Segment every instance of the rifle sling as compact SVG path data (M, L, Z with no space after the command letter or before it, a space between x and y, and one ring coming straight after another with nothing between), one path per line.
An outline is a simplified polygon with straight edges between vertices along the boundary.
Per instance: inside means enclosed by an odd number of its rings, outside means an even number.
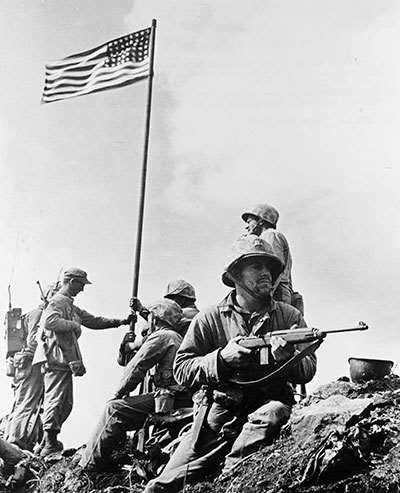
M324 338L323 337L318 339L300 352L291 357L290 359L280 366L275 370L267 375L257 380L243 381L233 378L229 379L230 382L239 385L243 386L252 385L256 385L261 383L265 383L274 378L281 375L284 371L289 369L299 362L306 356L310 354L320 347L319 346L322 344Z

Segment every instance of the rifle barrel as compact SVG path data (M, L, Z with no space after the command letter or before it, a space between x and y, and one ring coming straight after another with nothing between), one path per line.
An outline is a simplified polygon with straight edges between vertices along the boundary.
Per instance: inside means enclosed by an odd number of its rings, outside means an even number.
M366 330L368 329L368 325L363 322L360 321L358 326L356 327L345 328L335 329L328 329L320 331L323 333L337 333L355 331L359 331Z

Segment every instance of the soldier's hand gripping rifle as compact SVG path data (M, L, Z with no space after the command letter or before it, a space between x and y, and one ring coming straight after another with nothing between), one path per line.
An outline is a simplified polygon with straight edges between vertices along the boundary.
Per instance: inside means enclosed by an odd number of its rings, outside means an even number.
M367 330L368 326L364 322L360 321L357 327L321 330L314 328L305 327L286 330L274 331L259 337L255 336L244 337L235 341L240 345L253 351L259 356L259 365L268 365L272 363L271 358L271 337L277 336L283 339L288 343L293 344L297 344L312 343L302 351L295 353L293 357L264 377L257 380L246 381L241 379L241 372L236 372L235 376L230 381L240 385L253 385L267 381L279 375L309 354L317 349L324 339L328 334Z

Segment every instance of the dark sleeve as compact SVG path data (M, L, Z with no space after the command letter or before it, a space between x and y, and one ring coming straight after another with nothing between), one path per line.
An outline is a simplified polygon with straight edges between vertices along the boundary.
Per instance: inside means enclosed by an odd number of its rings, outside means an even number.
M110 328L117 327L121 325L121 320L113 318L111 319L99 316L95 316L84 310L80 308L75 306L76 311L81 321L81 324L88 328L96 330L100 330Z
M123 395L128 393L135 389L138 384L143 380L148 370L160 362L167 352L170 345L169 336L161 331L156 331L148 337L134 356L125 368L122 378L116 391L116 394Z
M212 337L217 329L211 315L202 313L196 316L192 321L180 347L177 352L174 364L174 376L178 383L187 387L199 387L203 384L219 383L221 376L219 373L219 353L221 349L215 342Z

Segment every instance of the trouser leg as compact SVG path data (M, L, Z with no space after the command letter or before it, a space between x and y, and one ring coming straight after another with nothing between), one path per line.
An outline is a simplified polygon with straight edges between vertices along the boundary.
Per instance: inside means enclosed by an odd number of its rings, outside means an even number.
M270 444L279 434L280 429L288 420L290 416L291 407L279 401L270 401L260 407L248 416L248 420L244 425L239 435L233 443L231 451L226 457L223 473L227 473L245 457L258 450L264 446Z
M8 427L7 440L20 446L31 450L35 442L36 437L34 436L35 426L42 401L43 395L43 377L40 365L33 365L31 374L27 377L20 380L17 385L15 393L15 401L12 416Z
M194 448L192 429L184 436L160 476L150 481L147 485L144 493L173 492L180 491L186 481L198 476L203 472L220 463L222 459L230 449L232 441L229 437L229 433L224 432L220 433L221 429L226 425L228 421L233 422L235 419L235 414L217 405L213 404L210 410L205 424L200 434L196 447Z
M148 415L154 412L154 394L150 393L121 399L115 399L107 402L105 409L94 433L82 453L82 457L80 463L81 467L95 467L99 468L106 463L112 452L123 437L127 431L140 429L143 425Z
M61 429L62 425L71 413L73 404L73 390L72 373L69 371L62 371L47 369L44 375L44 399L43 406L44 410L43 415L43 427L44 431L53 430L58 433Z

